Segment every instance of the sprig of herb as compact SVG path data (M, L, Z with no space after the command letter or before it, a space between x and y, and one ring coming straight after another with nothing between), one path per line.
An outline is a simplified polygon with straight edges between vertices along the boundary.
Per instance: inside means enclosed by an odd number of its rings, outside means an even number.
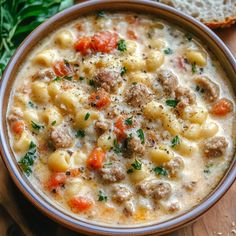
M108 198L101 190L99 190L98 201L105 201L106 202Z
M197 72L196 62L195 64L195 62L191 64L192 74L193 72L193 74Z
M170 106L171 107L175 108L179 102L178 100L174 99L169 99L167 100L166 101L166 105Z
M80 75L79 80L81 80L81 81L85 79L85 78L81 76Z
M126 67L122 67L121 70L120 75L122 76L127 72L127 68Z
M34 160L37 158L36 151L36 145L35 143L31 141L29 147L28 152L26 153L24 157L23 156L19 162L18 162L20 166L27 176L29 176L32 172L31 166L34 164Z
M84 118L85 121L89 119L90 115L90 114L91 113L87 112Z
M8 62L13 54L15 50L28 34L33 30L39 25L47 19L58 12L68 7L73 5L74 1L72 0L57 0L53 1L49 0L21 0L15 1L1 0L0 3L0 66L0 78Z
M180 138L176 135L171 141L171 147L173 147L177 146L180 142Z
M156 174L166 176L168 175L168 171L163 167L160 166L156 167L153 169Z
M113 151L117 154L121 153L121 148L117 140L115 139L113 143L114 147L113 145Z
M31 121L31 125L33 129L38 130L38 131L44 128L44 126L42 125L40 125L36 123L33 121Z
M83 130L79 130L77 131L75 136L78 138L81 137L81 138L85 137L85 131Z
M56 125L56 120L54 120L51 124L52 126Z
M31 108L34 108L35 106L33 102L31 101L29 101L28 104Z
M170 48L166 48L165 50L164 48L164 53L167 55L173 54L173 50Z
M142 168L142 162L137 159L135 159L135 161L130 165L136 170L141 170Z
M129 117L131 118L126 119L124 123L126 123L124 124L129 126L133 124L132 118L134 117Z
M209 174L211 173L211 170L210 169L215 165L212 163L208 163L210 164L205 165L205 167L203 171L204 173Z
M118 42L117 47L119 51L123 51L122 52L127 50L126 45L126 43L124 39L120 39Z
M142 144L146 143L145 142L145 138L144 133L142 129L138 129L137 132L138 136L140 139Z
M95 87L95 81L93 80L89 80L89 85L93 87Z

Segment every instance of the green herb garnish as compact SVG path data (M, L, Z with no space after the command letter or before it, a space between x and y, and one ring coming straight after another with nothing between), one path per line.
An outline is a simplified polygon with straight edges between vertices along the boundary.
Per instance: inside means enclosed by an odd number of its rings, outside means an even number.
M31 101L29 101L28 104L31 108L34 108L35 106L33 102Z
M156 174L166 176L168 175L168 172L165 168L161 167L157 166L159 167L156 167L153 169Z
M170 48L166 48L165 50L164 48L164 53L167 55L173 54L173 50Z
M133 168L129 168L127 171L127 174L133 173L134 171L134 169Z
M95 87L95 81L93 80L89 80L89 85L93 87Z
M180 142L180 138L176 135L171 141L171 147L173 147L177 146Z
M126 119L124 123L127 125L130 125L128 126L132 125L133 121L132 120L133 117L129 117L131 118Z
M98 201L105 201L106 202L108 198L101 190L99 190Z
M126 67L122 67L121 70L120 75L123 76L127 71Z
M211 172L210 168L214 166L214 165L215 164L211 163L206 165L204 170L202 171L207 174L211 173Z
M144 133L142 129L138 129L137 132L138 136L140 139L142 144L146 143L145 142L145 138Z
M192 41L192 35L188 33L184 35L186 36L184 37L186 37L188 41Z
M72 78L74 77L70 76L64 76L63 79L65 79L69 81L72 81Z
M195 61L191 66L192 66L192 72L193 74L197 72L197 69Z
M56 123L56 120L54 120L51 124L53 127Z
M90 114L91 113L87 112L84 118L85 121L89 119L90 115Z
M62 80L62 78L61 77L57 77L53 79L53 82Z
M115 139L113 143L114 147L113 145L113 151L117 154L121 153L121 149L120 145L119 145L117 140Z
M140 160L135 159L135 161L130 165L136 170L141 170L142 166L142 162L138 161Z
M75 135L77 138L80 137L82 138L85 137L85 131L83 130L79 130L75 133L77 134Z
M108 162L110 163L106 163L102 166L104 167L108 167L112 165L112 162Z
M31 124L32 128L39 131L39 130L44 128L44 126L42 125L40 125L36 123L33 121L31 121Z
M0 3L0 78L8 62L16 49L29 33L51 16L55 15L58 12L68 7L73 5L74 1L72 0L61 0L57 1L45 0L17 0L19 1L11 0L1 0Z
M122 52L127 50L126 45L126 43L124 39L120 39L118 42L117 47L119 51L123 51Z
M85 79L85 78L81 76L80 75L79 80L81 80L81 81Z
M34 164L34 160L37 158L36 153L36 147L35 142L34 144L31 140L29 147L28 152L26 153L24 157L23 156L19 162L18 162L20 166L27 176L29 176L32 172L31 166Z
M166 100L166 105L171 106L169 107L174 107L175 108L179 102L178 100L173 99L170 99Z

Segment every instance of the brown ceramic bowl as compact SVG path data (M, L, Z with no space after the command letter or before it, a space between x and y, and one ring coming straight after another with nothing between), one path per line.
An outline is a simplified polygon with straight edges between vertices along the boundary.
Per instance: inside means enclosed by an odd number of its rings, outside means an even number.
M52 31L63 24L75 19L79 16L99 10L129 10L156 15L178 26L191 33L201 40L215 55L228 75L235 92L236 86L236 63L234 58L230 52L219 38L210 30L201 23L186 15L164 5L148 1L139 0L133 1L117 0L113 1L107 0L98 0L94 1L88 1L77 5L56 15L41 25L28 36L18 49L11 60L3 76L0 92L0 135L1 141L0 148L3 159L14 182L26 197L41 211L51 218L69 228L79 232L96 235L132 235L163 234L174 230L194 221L216 203L222 197L232 184L236 176L236 159L234 158L224 176L217 186L201 203L185 213L167 221L145 226L122 227L104 226L97 223L75 219L68 213L66 213L54 206L35 189L19 168L9 144L9 137L7 131L6 111L7 111L8 102L14 80L21 64L27 55L35 45Z

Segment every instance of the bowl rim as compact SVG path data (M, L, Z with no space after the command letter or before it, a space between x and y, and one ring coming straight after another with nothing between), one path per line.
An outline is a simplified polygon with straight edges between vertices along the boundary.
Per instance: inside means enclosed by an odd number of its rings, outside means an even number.
M113 227L109 227L93 223L87 223L77 219L74 219L51 205L49 202L44 202L39 194L32 189L24 180L21 174L14 163L11 159L10 155L4 135L2 131L4 125L1 118L0 127L0 151L4 162L14 182L27 199L42 212L49 217L65 226L77 231L89 234L110 235L110 234L119 235L124 235L131 234L140 235L158 233L167 233L191 222L203 214L219 200L223 196L233 183L236 178L236 161L233 163L216 188L212 192L208 198L204 200L198 205L189 211L169 220L151 225L143 226L135 226L127 228ZM111 3L111 2L119 4L125 3L134 4L139 4L151 7L155 7L171 13L191 22L191 24L196 26L210 37L227 58L234 71L236 71L236 61L232 54L229 50L213 31L212 31L200 22L168 6L155 2L144 0L137 0L133 1L129 0L94 0L92 1L88 1L77 4L55 15L39 26L25 39L15 52L3 74L0 89L0 117L2 117L3 95L7 85L8 80L15 65L17 60L27 46L27 44L34 40L38 34L41 34L44 29L48 27L58 20L72 13L80 10L83 8L101 5ZM88 11L93 13L93 9Z

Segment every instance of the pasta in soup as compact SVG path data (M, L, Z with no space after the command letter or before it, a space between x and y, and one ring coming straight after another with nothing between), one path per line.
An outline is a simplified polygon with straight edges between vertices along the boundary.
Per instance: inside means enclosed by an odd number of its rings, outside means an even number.
M28 177L39 193L44 195L57 207L72 214L76 218L98 222L103 224L122 225L148 224L167 220L192 208L211 192L220 180L228 167L233 155L234 143L233 123L235 101L233 92L224 72L215 57L194 37L170 24L153 16L124 12L114 13L100 12L97 14L81 17L53 32L36 46L21 67L14 86L8 108L8 122L12 148L21 169Z

